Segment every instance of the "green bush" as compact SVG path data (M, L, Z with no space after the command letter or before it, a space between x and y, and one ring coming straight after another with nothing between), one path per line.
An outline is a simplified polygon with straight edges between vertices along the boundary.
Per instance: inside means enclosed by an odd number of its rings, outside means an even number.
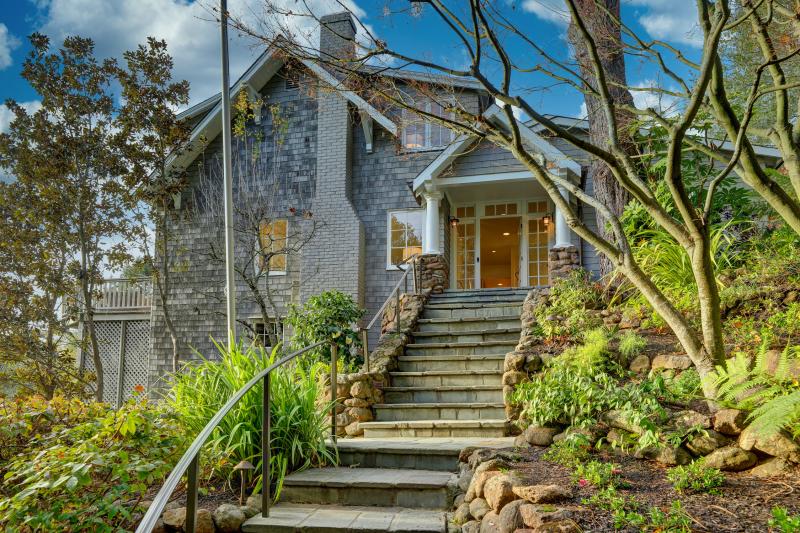
M592 315L586 311L597 309L602 305L602 289L597 283L591 281L588 273L582 270L575 270L565 277L555 280L550 290L549 297L546 302L539 305L534 309L534 313L540 333L547 338L567 336L578 336L588 330L602 325L602 320L598 317ZM553 321L552 316L560 317Z
M292 328L292 336L290 342L292 349L297 350L318 342L334 339L338 345L338 354L345 368L352 368L361 362L360 348L361 343L358 333L352 327L364 316L365 310L358 307L351 296L337 290L330 290L311 297L301 306L291 305L286 320ZM330 346L326 344L314 351L315 360L326 362L330 361Z
M725 476L717 469L704 467L702 460L699 460L684 466L679 466L669 469L667 475L667 479L672 483L674 488L679 492L689 489L696 492L703 492L711 494L721 494L719 487L723 486L725 482Z
M687 403L694 400L703 398L702 383L699 374L695 368L690 368L681 372L675 376L667 376L664 378L667 394L665 395L668 400L675 403Z
M325 367L319 363L304 365L290 363L271 372L270 400L271 428L271 483L275 488L273 495L278 498L285 474L310 466L336 462L335 453L326 446L330 404L324 400L323 379ZM189 435L197 435L218 410L249 380L280 357L279 346L268 354L263 348L252 346L246 348L241 343L228 350L218 345L222 357L220 361L205 360L197 365L187 365L184 371L173 376L167 399L168 404L176 412ZM213 475L231 476L235 465L242 460L248 460L257 467L252 482L255 491L260 489L262 408L263 383L259 383L244 396L220 423L205 446L203 459Z
M769 521L768 525L781 533L795 533L800 531L800 515L791 516L785 508L777 506L772 508L772 517Z
M595 460L576 464L572 475L572 479L580 484L587 483L599 488L610 487L618 487L620 484L620 475L621 471L618 465L611 463L607 463Z
M26 450L19 453L6 464L0 504L0 521L8 531L108 531L131 530L142 515L136 509L150 489L161 484L188 444L186 434L164 409L135 398L116 411L103 404L87 404L85 410L70 402L54 401L51 413L42 413L40 400L34 400L29 408L7 412L2 425L25 426L33 419L38 420L32 427L22 429L20 435L36 427L45 431L31 435ZM51 417L54 423L48 428L40 424L41 417ZM21 413L21 418L9 421L8 412Z
M618 349L621 355L627 360L631 360L642 352L647 346L647 341L641 336L634 331L628 329L620 338Z

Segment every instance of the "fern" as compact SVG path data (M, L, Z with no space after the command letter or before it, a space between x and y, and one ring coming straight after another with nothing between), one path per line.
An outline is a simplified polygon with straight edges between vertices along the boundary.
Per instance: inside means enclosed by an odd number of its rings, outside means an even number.
M792 374L792 370L800 366L800 346L788 347L782 351L773 370L767 354L771 338L766 336L753 360L743 353L738 353L723 366L719 366L708 377L717 391L718 397L721 401L741 409L750 411L749 420L756 431L763 434L771 434L784 429L788 430L795 436L800 435L800 384Z

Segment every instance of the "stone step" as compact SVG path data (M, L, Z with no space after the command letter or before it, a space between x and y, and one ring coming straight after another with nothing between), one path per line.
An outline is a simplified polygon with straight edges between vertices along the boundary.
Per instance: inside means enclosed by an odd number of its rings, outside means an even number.
M485 318L498 317L502 317L510 315L520 316L522 309L522 302L507 303L430 303L425 306L422 318L426 319L431 318L458 318L481 317Z
M499 380L496 385L486 385L461 387L457 386L445 386L432 389L425 387L385 387L383 390L385 403L429 403L440 402L453 403L486 402L499 403L503 401L502 388Z
M281 503L272 507L269 518L263 518L259 514L248 520L242 527L244 533L294 533L298 532L315 533L380 533L384 532L403 533L446 533L446 512L439 510L412 509L396 507L378 507L294 504Z
M473 296L464 296L436 297L431 297L428 302L428 305L459 304L495 304L522 305L525 295L515 296L481 295L475 295Z
M512 350L518 343L518 339L514 340L493 341L477 342L434 343L419 344L415 343L407 344L405 348L405 355L412 356L443 355L503 355Z
M468 386L483 385L500 386L502 382L502 371L488 370L481 370L471 371L458 370L454 371L432 371L410 372L390 372L390 384L395 387L420 387L435 388L441 386Z
M495 438L504 437L506 424L505 419L496 419L494 420L441 420L366 422L360 423L359 427L364 429L364 438L412 437L416 438L443 437L474 437Z
M503 370L504 355L431 355L429 356L401 356L397 358L398 364L398 370L401 372L411 372L459 370Z
M375 507L400 507L416 509L448 509L452 502L447 487L453 473L432 470L418 470L371 468L327 467L323 468L313 468L291 474L285 478L280 497L280 502L334 505L357 505Z
M414 343L418 344L437 343L485 342L503 340L518 340L520 335L521 328L518 326L514 328L477 329L472 331L450 332L439 332L419 331L413 332Z
M469 332L475 330L484 330L520 328L520 317L518 313L505 316L489 317L440 318L418 319L417 331L421 332Z
M504 403L483 403L479 402L469 403L435 403L413 403L379 404L374 405L376 421L435 420L481 420L502 418L504 414Z
M513 437L491 439L475 438L396 438L374 439L367 438L338 440L336 445L338 452L340 465L365 468L393 468L435 470L455 472L458 470L458 458L462 449L469 447L483 447L506 448L513 447Z

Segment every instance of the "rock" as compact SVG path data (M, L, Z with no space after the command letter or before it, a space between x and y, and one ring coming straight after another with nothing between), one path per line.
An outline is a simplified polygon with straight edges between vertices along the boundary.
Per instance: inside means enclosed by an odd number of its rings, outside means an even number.
M168 531L166 526L163 521L164 520L158 519L151 532L149 533L167 533Z
M744 450L736 446L728 446L717 449L706 456L703 463L705 467L728 471L740 471L749 469L756 464L757 458L755 454L749 451Z
M481 525L482 524L478 521L473 520L466 523L461 527L461 533L479 533Z
M366 400L361 398L349 398L344 401L344 405L348 407L363 408L369 407L370 403Z
M532 531L535 533L581 533L583 531L577 523L570 519L558 520L543 524Z
M741 433L738 443L741 448L745 450L750 450L755 449L770 455L784 458L795 463L800 463L800 445L789 437L786 433L782 431L773 433L768 435L764 435L755 430L752 425L750 426Z
M792 470L792 465L786 459L778 457L774 457L751 469L749 473L754 476L759 477L774 477L789 474Z
M476 475L483 472L492 471L497 471L503 469L509 468L510 464L502 458L498 457L493 458L489 459L482 462L475 467L474 471Z
M363 422L368 422L373 420L372 410L367 408L349 408L348 412L356 421Z
M513 483L511 477L504 474L492 476L486 483L483 488L483 496L489 505L495 512L499 512L505 505L516 499L516 496L513 491Z
M246 521L246 516L238 506L230 504L221 504L212 514L213 521L219 533L239 533L241 526Z
M699 426L705 429L711 428L711 421L709 417L696 411L688 410L678 412L672 416L671 421L676 427L689 429L698 426Z
M478 473L476 472L473 476L469 487L465 496L465 501L469 502L474 498L478 498L483 497L484 490L486 482L491 478L495 476L500 475L499 471L494 470L492 471L486 471Z
M633 372L640 374L647 373L650 369L650 360L648 356L644 354L639 354L632 360L628 368Z
M357 420L346 425L344 429L347 436L351 437L355 437L363 435L364 431L360 426L360 424Z
M523 500L517 500L509 503L503 507L499 514L499 531L502 533L514 533L519 528L525 526L518 508L525 503Z
M504 372L517 371L521 371L524 367L526 358L524 353L516 352L510 352L505 355L504 362Z
M653 460L662 464L671 466L678 465L685 465L692 462L692 457L686 450L681 447L672 447L663 445L659 447L651 447L635 452L635 457L644 457L648 459Z
M462 503L456 510L453 516L453 522L460 525L465 523L469 521L472 517L470 513L470 504L466 503Z
M260 512L262 511L262 502L260 493L255 493L247 498L246 502L246 506L253 508Z
M207 509L198 509L197 513L195 533L215 533L216 529L214 523L211 511Z
M516 436L514 440L514 446L520 448L525 448L530 446L528 442L525 437L524 433L521 434Z
M606 436L608 443L612 444L619 448L626 449L633 447L637 443L638 439L636 435L627 431L616 428L611 428Z
M465 496L466 495L463 493L457 494L454 500L453 506L456 510L461 504L465 503Z
M697 456L703 456L708 454L717 449L730 444L730 439L718 432L712 429L708 429L705 434L699 434L695 435L687 441L686 446L690 452Z
M480 524L480 533L500 533L499 524L499 514L493 511L489 511L484 517Z
M350 395L355 398L359 398L364 399L369 397L372 393L371 388L365 381L357 381L350 387Z
M251 518L256 515L260 513L260 511L252 507L245 505L246 506L241 506L240 509L243 513L247 519Z
M466 469L459 477L458 482L458 486L461 491L466 492L469 488L474 474L472 470Z
M525 358L524 368L526 372L531 373L539 371L542 367L543 363L542 359L539 355L535 354L528 354Z
M720 433L730 436L737 436L746 428L746 415L743 411L735 409L721 409L714 414L713 421L713 428Z
M690 368L692 365L691 359L687 356L683 355L665 354L658 354L652 361L651 366L653 370L664 369L669 369L684 370Z
M523 435L528 444L535 446L550 446L553 442L553 437L559 433L559 429L550 427L530 426L524 431Z
M571 516L570 512L562 509L556 509L551 506L543 506L526 503L520 507L520 513L526 526L535 529L549 522L565 520Z
M527 378L527 373L520 371L508 371L503 374L502 379L502 385L516 385L526 380Z
M166 526L178 530L183 530L186 518L186 507L178 507L176 508L166 510L162 515L162 520Z
M627 431L631 433L640 434L644 432L643 428L629 421L622 411L616 410L611 410L602 414L601 420L609 426Z
M572 492L570 489L553 484L549 485L540 485L518 486L512 489L514 493L521 498L531 503L552 503L572 498Z
M481 498L474 498L469 504L469 510L471 515L477 520L481 520L491 509L485 499Z

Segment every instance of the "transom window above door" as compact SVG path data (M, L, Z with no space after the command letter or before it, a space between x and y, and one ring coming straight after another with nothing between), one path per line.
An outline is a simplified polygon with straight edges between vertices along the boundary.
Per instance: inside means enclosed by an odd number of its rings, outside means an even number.
M508 203L490 204L484 206L484 216L492 216L515 215L517 214L517 203L515 202L513 203Z
M442 148L451 143L454 137L452 130L442 125L433 122L427 117L418 115L404 108L402 115L403 125L403 147L407 150L429 150ZM452 113L447 113L439 103L428 101L419 108L434 116L449 118L453 117Z
M420 209L390 211L388 225L387 268L394 268L399 264L413 255L422 253L422 237L424 233L424 210Z

